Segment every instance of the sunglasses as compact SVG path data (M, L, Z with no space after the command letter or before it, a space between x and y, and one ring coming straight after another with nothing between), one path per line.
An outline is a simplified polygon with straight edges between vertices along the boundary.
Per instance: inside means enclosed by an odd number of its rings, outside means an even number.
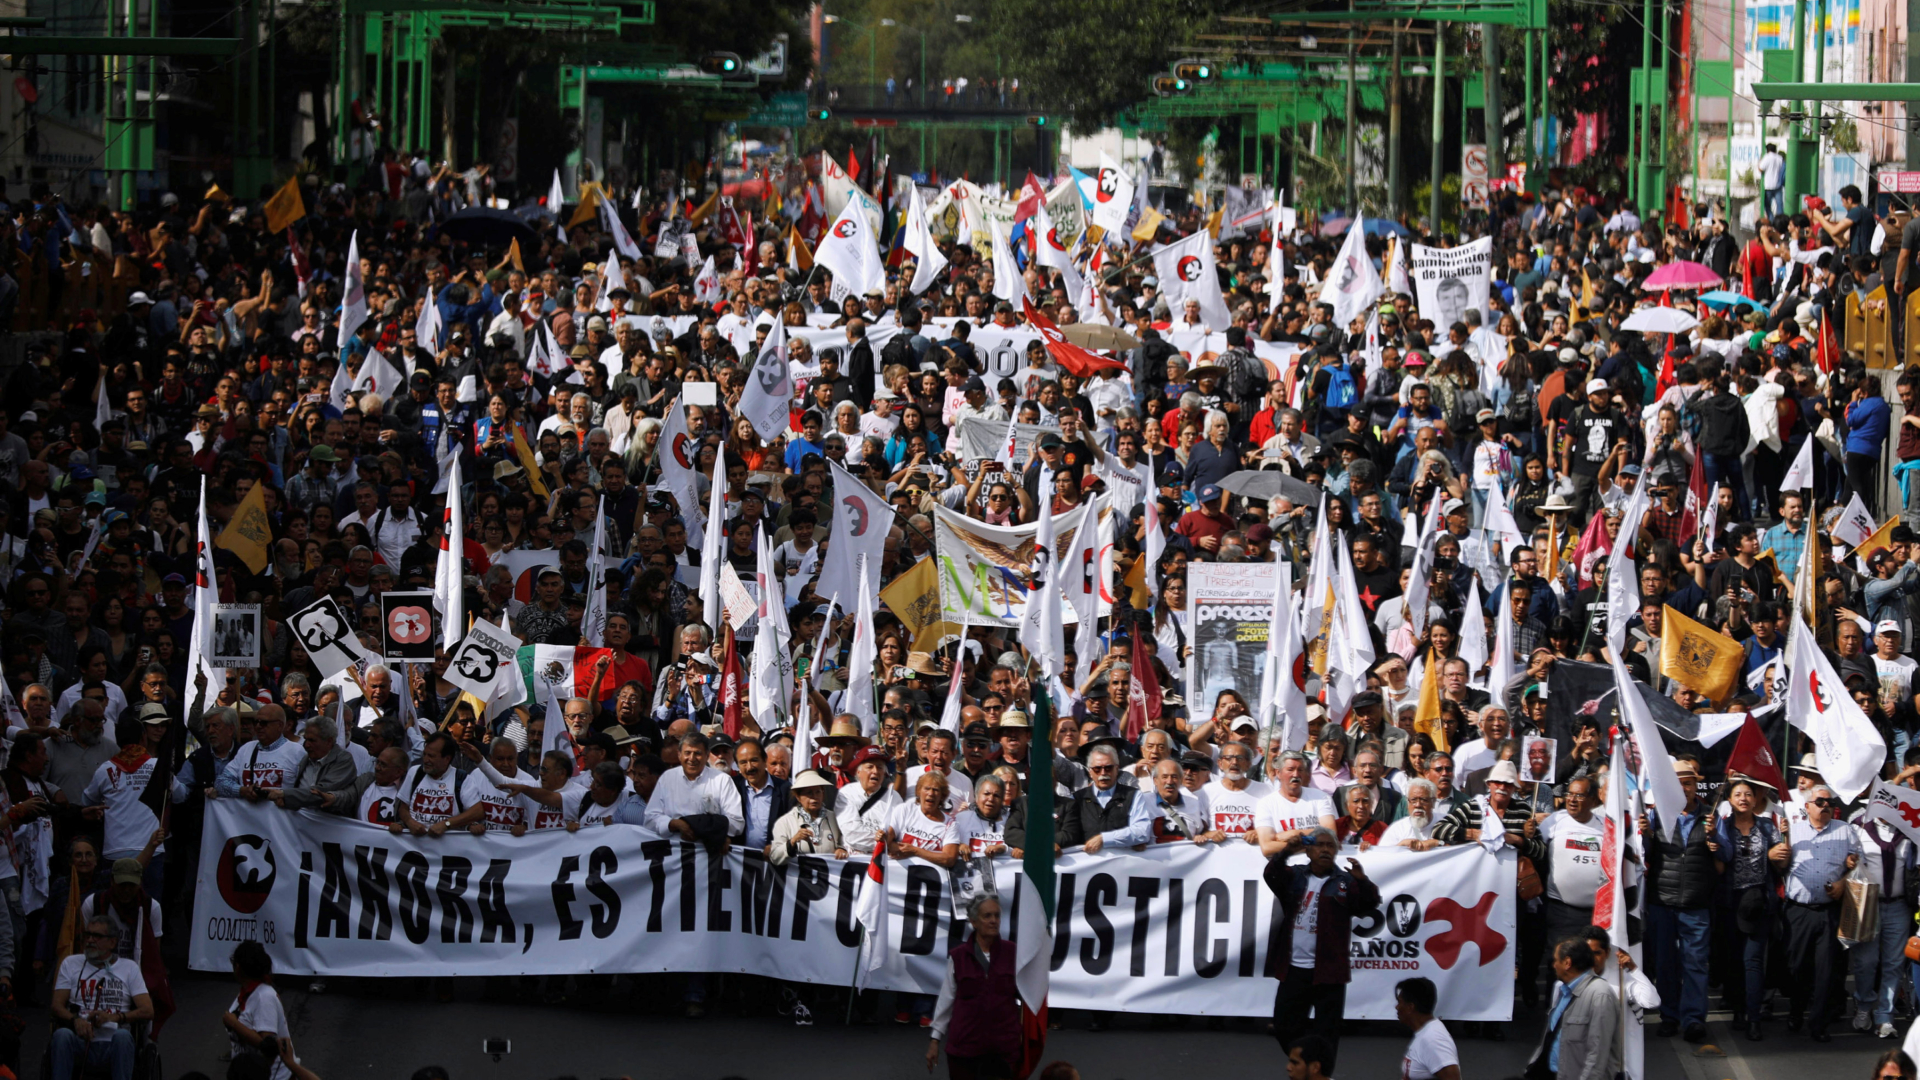
M1811 804L1819 807L1831 809L1837 804L1837 800L1825 797L1811 800Z

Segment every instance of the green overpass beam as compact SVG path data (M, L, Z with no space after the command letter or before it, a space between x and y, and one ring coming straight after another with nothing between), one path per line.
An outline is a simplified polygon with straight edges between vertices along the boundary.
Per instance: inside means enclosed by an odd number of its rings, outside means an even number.
M1887 101L1910 102L1920 101L1920 83L1815 83L1793 82L1757 82L1752 85L1754 96L1760 101L1787 100L1853 101Z
M181 38L38 35L14 35L0 39L0 51L11 55L181 56L229 56L239 51L242 41L237 38Z

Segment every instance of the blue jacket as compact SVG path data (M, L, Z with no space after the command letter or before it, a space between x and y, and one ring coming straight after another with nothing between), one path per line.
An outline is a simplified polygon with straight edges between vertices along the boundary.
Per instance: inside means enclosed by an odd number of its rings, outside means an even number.
M1716 818L1712 837L1719 850L1713 855L1721 870L1720 883L1716 891L1716 901L1724 905L1736 902L1730 874L1737 845L1737 834L1731 822L1731 816ZM1754 828L1761 834L1765 874L1763 891L1767 897L1769 916L1777 911L1781 877L1775 865L1764 857L1765 853L1783 839L1772 817L1756 813Z

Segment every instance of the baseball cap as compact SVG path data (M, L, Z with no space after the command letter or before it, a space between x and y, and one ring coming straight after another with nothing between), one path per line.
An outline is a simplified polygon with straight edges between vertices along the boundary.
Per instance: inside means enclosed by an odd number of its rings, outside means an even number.
M985 392L987 388L985 382L977 376L968 377L963 387L964 392L975 392L973 391Z
M336 463L340 460L338 455L331 446L323 443L312 447L309 452L309 460L327 463Z
M141 884L144 876L144 867L136 858L122 858L114 861L111 867L113 884Z
M153 702L142 703L136 712L136 719L143 724L165 724L169 722L168 710L164 704Z
M1490 408L1482 408L1476 414L1476 422L1483 423L1495 420L1498 415Z
M1605 380L1599 379L1593 379L1588 382L1585 389L1586 394L1604 393L1609 391L1609 385Z
M1875 635L1890 633L1895 634L1902 634L1902 627L1897 621L1889 619L1880 621L1875 628Z
M1222 493L1221 488L1215 484L1209 484L1200 488L1196 494L1201 503L1210 503L1219 499Z

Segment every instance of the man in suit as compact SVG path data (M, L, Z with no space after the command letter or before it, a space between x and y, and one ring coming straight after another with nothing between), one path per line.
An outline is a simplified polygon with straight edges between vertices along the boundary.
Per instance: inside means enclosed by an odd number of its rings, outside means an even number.
M1335 866L1340 843L1332 831L1318 826L1270 857L1262 878L1279 901L1284 916L1269 945L1268 974L1280 980L1274 1003L1274 1035L1284 1048L1309 1032L1325 1040L1330 1049L1326 1072L1333 1073L1347 986L1351 979L1350 946L1353 918L1378 914L1381 899L1378 887L1368 879L1357 860L1349 859L1346 871ZM1304 867L1289 866L1287 861L1303 842L1309 860Z
M1111 746L1097 745L1088 753L1087 770L1092 783L1074 795L1061 812L1059 843L1063 848L1086 845L1090 841L1107 833L1124 831L1129 821L1133 800L1138 796L1138 787L1118 785L1119 761L1117 753Z
M786 814L794 805L789 781L771 776L767 768L765 750L759 740L749 737L742 739L735 749L734 757L736 770L731 779L739 793L743 812L743 831L731 839L755 851L763 851L769 843L773 824Z
M1622 1069L1616 1037L1619 1003L1618 994L1595 975L1592 948L1582 939L1569 939L1555 945L1553 969L1560 982L1554 989L1547 1027L1526 1071L1527 1076L1552 1075L1564 1080L1612 1080Z
M330 794L337 798L354 789L360 771L351 752L339 744L337 726L330 716L314 716L307 721L301 735L302 747L308 755L291 784L268 794L274 803L287 810L318 809L327 801L323 797Z
M1335 794L1335 807L1346 808L1348 794L1353 787L1365 787L1372 797L1373 817L1389 824L1404 815L1405 805L1401 794L1381 783L1384 772L1383 758L1384 752L1377 742L1364 742L1354 751L1351 766L1354 782L1341 787ZM1375 695L1376 709L1378 700L1377 692L1366 691Z

